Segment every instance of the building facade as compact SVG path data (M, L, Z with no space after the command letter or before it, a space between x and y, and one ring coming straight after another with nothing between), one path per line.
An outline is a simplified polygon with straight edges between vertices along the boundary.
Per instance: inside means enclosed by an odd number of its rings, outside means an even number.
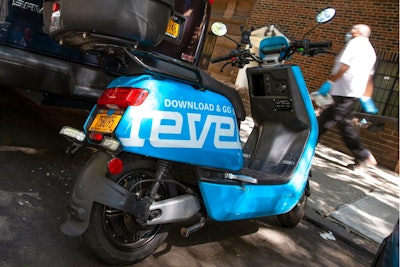
M374 154L380 165L392 170L398 169L399 153L398 108L399 86L399 5L398 1L388 0L359 0L355 1L333 0L328 1L296 0L283 1L271 0L219 0L214 2L211 21L221 21L227 24L230 36L239 39L240 31L240 26L259 28L272 25L279 29L291 40L301 39L305 33L315 26L315 18L318 11L326 7L334 7L338 13L332 22L320 26L306 37L312 41L325 41L329 40L333 42L332 52L339 52L344 45L346 32L350 31L353 24L368 24L372 30L370 40L376 50L378 57L376 74L374 78L375 86L373 98L379 109L379 113L376 117L361 112L360 108L356 106L355 120L365 118L368 122L367 127L360 129L362 141ZM312 58L295 55L290 62L301 67L310 92L316 91L329 75L334 59L333 55L316 56ZM214 77L222 81L233 84L237 75L237 69L228 66L220 73L221 64L208 64L207 59L224 54L235 47L234 43L226 38L217 38L209 37L205 49L205 61L204 65ZM321 143L346 153L350 153L344 145L340 136L339 131L335 128L322 137ZM248 103L245 91L237 88L242 94L244 101Z

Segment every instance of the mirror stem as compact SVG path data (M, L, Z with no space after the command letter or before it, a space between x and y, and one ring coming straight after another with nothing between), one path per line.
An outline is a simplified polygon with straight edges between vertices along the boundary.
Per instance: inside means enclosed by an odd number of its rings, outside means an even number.
M224 35L224 37L225 37L232 41L236 43L239 48L241 45L242 44L238 42L232 38L227 35Z
M319 23L317 24L310 30L303 35L303 39L305 39L305 36L312 32L315 28L317 28L320 24Z

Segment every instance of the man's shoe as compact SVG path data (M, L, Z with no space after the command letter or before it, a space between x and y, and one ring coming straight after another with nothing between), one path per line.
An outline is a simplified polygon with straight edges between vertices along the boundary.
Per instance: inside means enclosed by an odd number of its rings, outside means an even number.
M371 153L368 158L367 158L362 161L357 162L355 163L362 167L369 167L376 166L377 164L377 162L375 158Z
M347 165L347 168L354 170L358 168L367 167L372 167L377 165L377 162L375 158L371 153L369 156L369 157L361 161L356 161L356 163L355 164L351 164Z

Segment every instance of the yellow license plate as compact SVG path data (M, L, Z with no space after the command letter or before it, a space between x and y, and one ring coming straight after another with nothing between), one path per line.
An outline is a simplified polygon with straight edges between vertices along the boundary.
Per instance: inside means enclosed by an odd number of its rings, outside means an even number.
M176 22L175 22L173 18L170 18L165 34L175 39L178 38L179 34L180 24Z
M121 119L122 115L115 114L111 115L103 114L97 114L88 131L92 131L104 133L112 133L115 129Z

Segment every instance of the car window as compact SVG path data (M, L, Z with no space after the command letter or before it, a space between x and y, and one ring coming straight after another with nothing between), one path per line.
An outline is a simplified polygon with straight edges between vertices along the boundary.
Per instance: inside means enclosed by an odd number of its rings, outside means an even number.
M37 52L43 54L70 60L76 61L87 64L98 66L98 62L95 55L88 53L83 53L77 50L61 46L55 41L51 39L48 35L43 32L43 0L31 0L27 1L19 0L5 0L0 2L0 44L16 47L23 49Z
M165 40L158 46L154 50L165 55L197 65L199 61L201 50L203 44L202 41L206 30L210 9L210 7L205 0L186 0L184 1L175 1L175 11L183 16L185 20L185 26L182 25L183 37L178 44Z

